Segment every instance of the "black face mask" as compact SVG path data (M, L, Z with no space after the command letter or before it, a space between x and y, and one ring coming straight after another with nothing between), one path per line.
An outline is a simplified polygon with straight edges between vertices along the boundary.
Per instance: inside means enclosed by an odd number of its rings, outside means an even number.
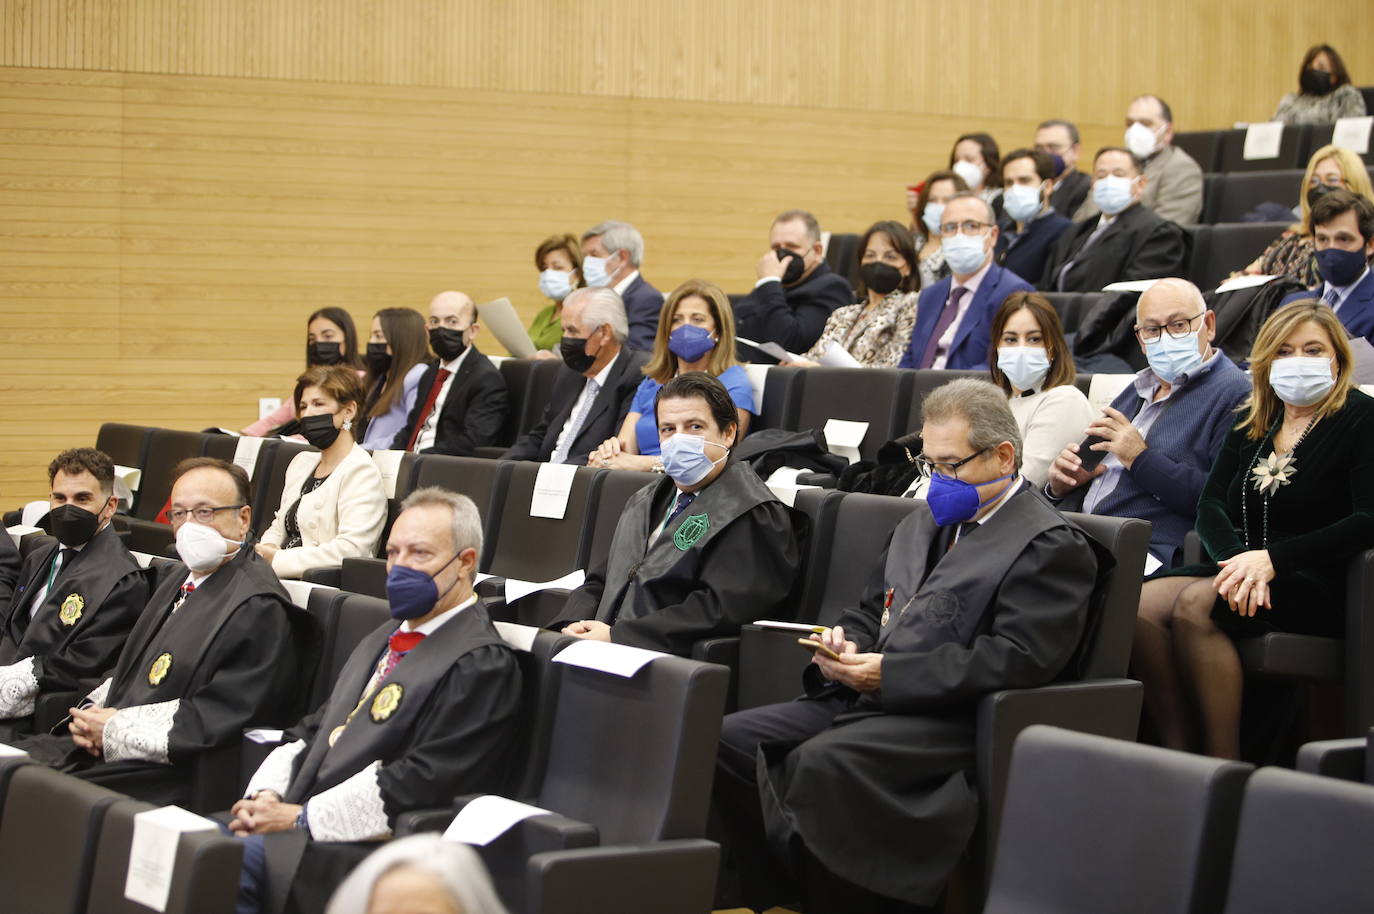
M799 281L805 271L805 263L801 254L782 248L774 248L780 259L787 259L788 262L781 280L783 285L792 285Z
M459 330L441 327L429 329L429 340L431 348L442 361L451 361L463 353L467 348L467 344L464 338L466 330Z
M369 342L367 346L367 351L366 355L369 366L375 374L381 374L389 367L392 357L386 350L388 345L384 343Z
M309 365L334 365L342 362L342 345L337 342L317 342L308 343L307 350L307 360Z
M861 265L860 274L866 288L880 295L887 295L897 289L901 284L903 277L898 269L888 264L879 261Z
M578 374L583 374L592 367L598 356L586 354L585 349L586 339L563 336L560 342L559 351L566 366Z
M1332 76L1329 72L1308 68L1302 72L1300 79L1300 86L1304 94L1320 96L1324 96L1332 91Z
M48 517L50 531L60 544L67 547L76 547L87 543L96 533L100 524L99 515L72 504L64 504L50 511Z
M341 430L333 425L334 416L330 414L319 414L301 418L299 422L301 434L305 437L309 444L321 450L329 448L338 438Z
M1327 194L1339 188L1322 183L1309 187L1307 194L1307 199L1309 210L1319 200Z

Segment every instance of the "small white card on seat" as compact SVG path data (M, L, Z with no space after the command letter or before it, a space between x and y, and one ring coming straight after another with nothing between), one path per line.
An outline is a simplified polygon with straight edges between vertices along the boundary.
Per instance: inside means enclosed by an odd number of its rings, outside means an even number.
M497 620L492 623L504 641L514 649L526 652L531 650L540 629L530 626Z
M867 422L838 419L833 418L826 421L824 432L828 448L831 453L844 457L851 465L860 459L859 447L862 443L869 427Z
M1111 283L1103 287L1102 292L1146 292L1158 281L1154 279L1147 279L1145 280L1125 280Z
M1347 149L1360 155L1368 154L1371 128L1374 123L1374 115L1370 116L1341 118L1337 120L1333 129L1331 144Z
M543 582L531 582L507 578L505 584L505 597L508 604L516 601L535 592L552 589L575 589L583 584L585 580L585 571L580 568L570 573L554 580Z
M218 826L214 822L176 806L166 806L135 815L124 897L160 912L165 911L173 876L178 843L181 834L203 831L218 831Z
M1282 122L1275 121L1262 123L1250 123L1246 129L1242 155L1246 161L1278 158L1280 150L1284 126Z
M18 546L22 538L27 535L33 533L43 533L42 528L20 524L6 528L16 548Z
M1224 281L1214 290L1218 293L1222 293L1264 285L1280 277L1267 275L1243 275Z
M295 605L307 610L310 592L315 589L326 585L299 580L281 580L280 582Z
M578 467L570 464L543 463L539 465L531 501L530 517L541 517L561 520L565 517L568 499Z
M443 839L473 845L484 846L499 837L521 821L534 816L552 814L549 810L518 802L494 795L485 795L472 800L457 814L444 833Z
M267 439L258 437L242 436L235 443L235 452L233 463L243 468L248 475L250 479L253 477L263 442Z
M388 498L394 498L401 460L407 451L401 450L385 449L372 452L372 458L382 478L384 490Z
M554 656L553 662L564 663L628 678L634 676L644 665L667 655L651 650L583 638L568 646Z
M1099 412L1108 405L1130 384L1134 382L1136 376L1132 374L1094 374L1091 379L1088 399L1092 408Z

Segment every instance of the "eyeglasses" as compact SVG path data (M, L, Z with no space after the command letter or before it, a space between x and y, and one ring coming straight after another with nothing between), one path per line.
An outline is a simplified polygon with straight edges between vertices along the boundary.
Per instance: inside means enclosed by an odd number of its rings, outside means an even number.
M922 476L928 479L934 475L938 475L945 478L957 478L957 472L959 468L985 453L990 449L986 447L956 462L941 462L933 461L923 455L918 455L916 461Z
M976 236L983 234L985 229L992 227L993 224L974 220L967 220L960 223L952 222L940 224L940 232L943 237L951 237L962 231L963 235Z
M1171 321L1164 325L1137 325L1134 329L1135 335L1144 343L1153 342L1159 340L1163 331L1167 331L1172 338L1182 338L1190 334L1193 330L1193 322L1203 318L1206 312L1190 318Z
M188 516L193 517L196 521L207 524L212 522L217 512L242 508L242 504L215 507L205 506L189 509L172 508L168 512L168 518L172 524L178 524L186 520Z

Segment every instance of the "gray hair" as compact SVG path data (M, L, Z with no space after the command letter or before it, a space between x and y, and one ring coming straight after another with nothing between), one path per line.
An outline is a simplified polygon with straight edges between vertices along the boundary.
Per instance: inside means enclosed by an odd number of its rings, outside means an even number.
M366 914L377 882L388 873L399 868L408 867L434 876L465 914L509 914L498 898L485 866L477 853L465 844L446 840L435 834L419 834L393 840L383 845L359 864L335 890L324 914Z
M1014 448L1014 466L1019 471L1022 460L1022 439L1016 420L1010 409L1006 393L988 380L977 378L962 378L942 385L928 395L922 405L922 423L938 423L961 418L969 424L968 444L976 451L992 448L1005 441L1011 442Z
M992 205L985 200L977 193L970 191L958 191L947 201L946 206L955 200L962 199L972 199L977 201L982 204L986 212L986 218L988 223L995 226L997 222L995 211Z
M585 300L586 304L581 323L592 330L606 324L610 326L615 337L619 343L624 344L628 337L628 321L622 297L611 287L585 287L573 290L564 300L564 307L571 303Z
M401 513L414 507L441 506L449 508L452 519L451 531L455 552L460 552L468 548L475 549L481 555L483 544L482 524L480 514L474 502L468 496L435 486L418 488L405 498L400 507Z
M1080 143L1080 134L1079 130L1075 124L1066 120L1057 118L1043 121L1036 128L1037 131L1054 127L1061 127L1065 129L1070 137L1072 145Z
M773 225L794 221L801 221L812 244L821 243L822 233L817 218L809 211L801 209L792 209L779 214L774 220Z
M598 236L602 238L602 244L609 255L621 250L627 251L630 264L637 268L641 265L644 253L644 240L642 234L631 224L619 221L605 221L587 230L581 238L583 245L590 239Z

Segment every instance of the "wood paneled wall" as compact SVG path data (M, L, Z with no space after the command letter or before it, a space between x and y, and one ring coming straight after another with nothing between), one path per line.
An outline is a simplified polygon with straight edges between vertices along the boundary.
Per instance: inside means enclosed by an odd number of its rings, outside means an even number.
M747 289L773 213L806 205L833 231L857 231L878 218L902 218L902 188L942 164L955 134L985 128L1009 148L1029 141L1035 121L1054 114L1079 120L1088 148L1118 139L1125 100L1147 89L1169 97L1182 129L1268 117L1309 42L1369 30L1367 0L1331 0L1317 19L1280 0L1171 0L1151 5L1065 0L1056 3L768 2L565 2L426 0L67 0L0 3L0 505L43 496L45 463L60 447L92 442L101 420L193 427L247 424L260 396L285 396L301 363L302 323L315 307L344 305L363 326L378 307L423 304L434 291L455 286L481 299L509 294L528 315L539 305L531 254L541 237L614 217L632 220L647 236L646 276L665 290L692 275ZM1358 81L1374 82L1374 47L1341 48Z

